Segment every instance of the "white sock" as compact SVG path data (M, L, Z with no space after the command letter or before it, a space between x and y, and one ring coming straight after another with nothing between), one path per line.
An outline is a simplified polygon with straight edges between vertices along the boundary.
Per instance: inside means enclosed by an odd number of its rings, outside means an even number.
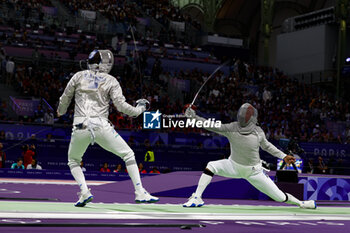
M300 206L301 202L300 200L299 200L295 197L288 193L285 194L288 196L288 201L285 203L297 205Z
M82 193L84 193L88 191L88 188L85 179L85 177L80 166L77 166L73 168L72 167L71 172L74 178L78 184L80 188Z
M210 176L206 174L203 173L200 178L198 184L195 194L195 196L200 197L201 197L204 191L208 185L211 181L212 180L212 176Z
M138 167L137 167L136 163L132 163L134 164L127 165L126 167L129 175L131 179L135 189L135 191L141 190L143 187L142 185L140 176Z

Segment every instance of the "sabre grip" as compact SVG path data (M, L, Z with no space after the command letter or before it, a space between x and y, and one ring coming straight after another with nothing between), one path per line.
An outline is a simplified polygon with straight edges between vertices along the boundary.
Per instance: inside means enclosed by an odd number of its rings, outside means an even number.
M145 111L149 109L150 108L150 104L148 100L144 99L140 99L136 101L137 106L136 104L136 106L137 108L142 107L146 110Z

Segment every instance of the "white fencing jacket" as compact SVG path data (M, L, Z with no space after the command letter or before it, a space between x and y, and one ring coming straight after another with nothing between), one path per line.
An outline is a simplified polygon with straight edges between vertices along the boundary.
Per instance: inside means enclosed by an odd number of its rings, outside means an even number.
M259 148L263 149L272 155L278 158L283 159L286 155L267 140L265 134L262 129L258 126L254 129L252 133L248 134L243 134L239 133L238 128L238 122L233 122L228 124L221 124L221 128L217 128L211 127L206 129L224 136L228 138L230 145L230 149L231 153L229 159L230 159L239 164L249 166L255 166L261 163L259 152ZM205 119L198 116L194 116L197 121L204 121Z
M58 112L61 115L65 114L73 96L75 97L74 124L78 124L84 122L88 118L99 118L108 119L109 111L109 105L111 99L119 112L122 112L130 116L136 117L141 114L144 110L142 107L135 107L127 103L119 83L114 77L106 73L95 72L89 70L85 70L76 73L68 83L59 101Z

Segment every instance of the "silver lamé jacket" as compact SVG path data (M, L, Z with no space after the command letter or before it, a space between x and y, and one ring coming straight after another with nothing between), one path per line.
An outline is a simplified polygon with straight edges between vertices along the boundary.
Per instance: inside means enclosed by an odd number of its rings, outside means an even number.
M60 99L58 109L58 114L63 115L65 114L73 96L75 97L74 124L81 123L87 118L101 118L108 119L109 111L109 105L111 99L118 110L130 116L135 117L141 114L145 110L141 107L135 107L127 103L119 83L114 77L106 73L95 72L89 70L85 70L76 73L68 83Z

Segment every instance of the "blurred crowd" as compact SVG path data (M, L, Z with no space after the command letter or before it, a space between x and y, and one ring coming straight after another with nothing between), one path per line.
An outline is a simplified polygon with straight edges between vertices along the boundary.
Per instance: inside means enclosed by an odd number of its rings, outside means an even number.
M114 22L126 22L134 24L138 23L136 18L142 15L140 11L136 8L134 3L124 0L114 1L116 0L97 0L92 2L88 1L80 0L60 0L75 16L79 16L79 10L85 10L99 12L105 17Z
M99 0L92 2L81 0L60 0L69 10L73 14L77 16L79 15L79 10L86 10L98 12L108 19L114 22L125 22L132 23L134 26L137 22L137 17L141 17L145 15L153 18L163 25L169 28L169 21L184 22L188 23L199 30L201 29L200 23L193 19L192 19L190 15L184 14L181 12L179 8L172 5L169 0L134 0L130 1L122 0L118 1L110 0L105 1L103 0Z
M29 25L30 27L23 27L17 22L0 21L2 27L0 35L1 46L21 46L33 49L31 62L19 62L7 55L3 48L0 51L2 82L12 86L23 96L43 97L55 110L59 98L72 75L80 69L75 65L69 69L63 68L58 62L46 67L40 62L48 58L55 59L61 56L57 51L67 51L72 60L79 54L87 54L95 48L111 49L116 55L124 57L126 61L121 71L113 73L121 84L126 99L132 104L139 98L147 98L151 103L152 109L158 109L164 114L182 113L184 104L190 102L201 84L211 75L199 69L170 71L163 68L161 58L186 60L190 62L196 57L194 48L182 51L186 46L182 43L175 42L171 45L166 45L166 40L158 40L161 34L155 35L150 27L146 27L146 34L135 32L136 42L141 49L130 48L134 43L130 30L124 35L116 35L112 37L94 36L70 31L66 28L53 25ZM327 122L350 121L350 102L336 100L333 93L291 79L276 69L256 66L234 58L230 65L230 73L218 72L202 91L197 100L198 113L205 116L213 115L226 123L235 120L238 108L244 102L251 102L259 110L259 122L269 139L297 138L301 141L350 143L350 132L348 128L341 134L335 135L328 130ZM169 20L181 22L193 22L190 17L183 14L167 0L147 1L136 0L132 1L105 1L99 0L91 2L79 0L60 0L74 15L79 14L79 9L97 11L112 21L125 22L134 25L142 14L150 15L163 24L167 24ZM117 128L142 128L142 120L127 117L112 107L110 111L110 119ZM47 0L9 1L3 0L1 2L19 10L23 9L28 12L39 11L42 6L52 6L51 1ZM21 120L27 122L52 123L52 117L54 113L39 107L35 115ZM175 79L189 81L189 90L172 94L174 87L171 82ZM73 115L73 107L59 119L58 123L71 124ZM5 101L0 101L3 106L0 110L0 120L9 120L4 110L6 106ZM211 54L199 61L205 63L211 60L219 61ZM51 55L41 53L42 48L51 49ZM186 130L191 131L203 132L199 130Z
M210 113L219 112L223 120L227 121L234 119L241 104L248 102L252 104L256 107L259 113L259 123L264 130L268 138L278 140L281 138L297 138L301 141L334 142L341 143L350 143L348 132L344 132L344 134L334 135L327 129L325 122L350 121L350 103L347 101L339 101L335 99L334 93L328 92L315 86L304 84L289 78L281 72L275 69L270 68L258 67L243 62L238 59L233 62L230 75L226 76L222 73L217 73L216 78L209 82L207 90L203 92L198 101L198 105L202 111ZM194 77L201 83L208 76L199 74Z
M348 127L342 134L334 135L327 128L326 122L350 121L350 102L336 100L333 94L313 86L304 84L289 78L276 69L259 67L234 59L230 66L231 72L227 75L220 71L208 83L200 94L196 102L198 113L204 116L211 114L225 122L229 122L235 120L238 108L245 102L249 102L257 108L259 113L259 123L266 133L267 138L278 140L282 138L297 138L301 141L350 143L350 131ZM164 71L160 60L155 60L150 77L140 79L140 71L132 60L125 64L122 75L116 76L123 89L123 93L128 101L132 104L141 97L147 98L151 103L152 109L158 109L164 114L182 113L184 104L189 103L200 86L210 74L197 69L173 72ZM58 100L70 78L79 69L65 70L55 67L37 67L33 64L17 64L11 83L23 96L43 97L53 108L57 108ZM130 118L119 112L112 106L110 112L110 119L117 128L142 128L142 123L140 119ZM170 80L176 78L190 81L190 91L181 93L182 98L170 95L172 87ZM47 112L38 108L34 117L22 120L29 122L38 122L37 118L44 119L45 114L52 116L53 112ZM62 116L58 122L68 124L72 122L74 108L70 108L66 115ZM2 110L0 118L7 119Z

